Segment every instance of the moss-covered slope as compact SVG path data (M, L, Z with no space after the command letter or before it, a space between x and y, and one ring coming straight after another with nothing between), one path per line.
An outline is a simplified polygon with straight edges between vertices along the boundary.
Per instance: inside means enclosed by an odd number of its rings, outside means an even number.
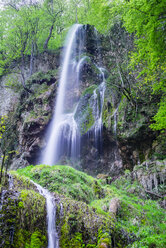
M24 175L29 177L43 186L54 192L57 205L57 223L60 233L60 243L62 248L71 247L138 247L165 247L165 226L165 211L160 206L161 201L164 201L164 195L153 201L145 188L137 181L129 171L122 177L117 178L115 181L111 178L100 175L100 179L96 179L67 166L51 166L42 165L40 166L31 166L18 170L16 174Z

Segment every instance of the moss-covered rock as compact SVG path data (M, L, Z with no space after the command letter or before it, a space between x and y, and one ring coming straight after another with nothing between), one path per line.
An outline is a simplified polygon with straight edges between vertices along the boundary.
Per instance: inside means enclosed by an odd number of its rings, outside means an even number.
M97 247L98 242L99 238L99 233L105 234L107 230L110 235L112 231L113 233L113 223L111 218L104 216L101 214L96 213L94 209L86 205L85 203L81 202L72 201L72 200L65 198L61 198L61 202L63 205L63 215L61 224L60 245L60 246L64 248L75 247ZM110 248L111 246L111 240L109 239L108 243Z
M95 123L97 116L96 118L97 112L96 114L97 108L100 113L100 104L100 94L99 89L97 85L91 85L90 87L86 88L83 92L78 105L77 108L76 112L74 116L75 119L80 132L82 135L85 134L92 129Z
M27 86L28 84L31 88L33 85L34 84L43 84L45 82L49 85L55 83L55 82L57 79L56 74L57 76L57 70L48 70L50 71L46 71L48 72L46 73L42 71L39 71L33 74L27 81Z
M1 228L0 237L0 243L1 247L5 248L9 247L18 248L26 248L24 247L33 248L37 247L40 248L47 248L47 236L46 215L46 211L45 200L36 190L35 186L27 179L22 177L18 177L14 176L14 183L12 188L8 188L6 184L6 188L1 188L1 194L0 192L1 200L3 197L2 205L0 211L0 224Z
M128 169L123 176L116 178L100 177L100 179L95 179L85 174L67 166L49 166L43 165L39 166L31 166L21 169L14 173L15 181L14 179L16 189L20 192L18 198L18 205L20 215L19 222L24 231L25 224L31 227L31 235L19 230L19 236L18 241L20 246L26 241L28 246L36 243L39 237L38 245L44 243L43 233L37 234L38 230L33 229L34 225L38 227L41 225L40 211L43 203L40 202L41 196L36 195L35 187L25 175L51 190L54 192L56 207L56 226L59 234L60 242L60 247L64 248L71 247L75 248L78 247L84 248L105 247L136 247L150 246L153 244L158 248L165 247L165 242L164 232L165 230L165 219L164 221L165 211L160 206L160 200L154 201L151 196L138 181L134 175L135 171L139 172L140 168L136 168L132 174ZM116 200L118 200L118 207L113 217L110 211L110 203ZM25 211L31 203L36 208L31 210L26 215ZM159 168L164 168L161 162L156 162ZM155 168L149 165L152 173ZM39 217L33 216L33 211ZM32 199L30 199L30 193L31 191ZM38 219L39 223L35 224ZM40 204L39 208L36 204ZM85 190L86 192L86 200L85 197Z
M67 166L53 166L42 165L38 166L30 166L23 169L16 170L20 175L24 175L28 176L33 180L37 182L42 185L42 186L47 188L52 192L56 192L72 199L85 202L88 203L94 199L98 198L99 195L101 195L102 190L100 186L96 181L97 185L94 183L95 179L93 177L89 176L82 172L78 171L71 167Z

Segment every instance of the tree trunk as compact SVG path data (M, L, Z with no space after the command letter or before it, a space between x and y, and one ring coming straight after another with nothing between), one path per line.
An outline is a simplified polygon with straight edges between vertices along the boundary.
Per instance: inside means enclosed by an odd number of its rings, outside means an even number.
M78 23L78 19L77 10L77 5L76 7L76 23Z
M54 22L51 26L49 33L49 35L46 40L43 47L44 50L47 50L48 46L48 43L52 35L53 30L54 26Z
M0 180L0 185L2 180L2 175L4 164L5 166L5 162L6 150L3 155L2 164L1 162L1 167Z
M34 43L32 40L31 50L30 63L30 74L29 72L30 76L33 74L33 70L34 58Z

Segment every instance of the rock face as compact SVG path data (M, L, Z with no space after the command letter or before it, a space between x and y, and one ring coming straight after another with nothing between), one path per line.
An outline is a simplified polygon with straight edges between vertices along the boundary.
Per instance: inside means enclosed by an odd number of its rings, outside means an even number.
M124 170L127 169L133 170L134 165L139 164L148 159L162 159L166 156L164 147L166 142L165 135L159 136L156 132L152 132L149 127L150 121L155 112L152 102L148 107L141 103L138 104L137 112L125 96L113 86L118 83L119 77L114 67L110 69L110 58L113 59L110 50L110 43L107 38L102 37L103 50L98 46L96 32L93 27L87 25L86 30L87 34L86 39L85 60L81 68L80 77L80 88L79 92L68 92L68 98L72 97L81 98L75 116L81 136L81 154L79 160L73 162L64 157L61 162L64 164L69 163L94 175L101 173L106 173L112 176L116 176ZM25 70L26 86L33 92L29 94L23 90L18 90L21 85L21 78L12 74L1 79L3 89L0 94L2 94L0 110L0 114L10 112L14 110L13 118L15 121L15 125L11 124L11 129L16 130L16 137L12 150L18 151L12 162L11 168L18 168L27 166L30 163L35 165L38 161L41 153L45 146L45 136L53 111L59 75L58 69L59 65L59 50L53 54L49 53L45 53L36 58L33 75L29 78L28 61ZM103 64L108 71L105 70L105 76L106 86L103 109L102 118L103 123L102 138L95 143L95 139L90 131L95 121L93 113L93 100L94 91L96 91L96 97L99 98L99 85L101 82L101 73L100 68L96 65L103 57L98 55L100 49L104 55ZM16 91L6 91L5 85L9 85ZM66 103L70 109L70 105L67 100Z
M118 198L115 198L111 199L109 208L109 212L112 214L114 215L112 216L116 216L118 209L120 205L120 200Z
M54 99L57 86L57 80L56 71L50 71L45 74L41 72L35 74L29 79L28 83L31 90L33 90L33 93L28 95L24 92L20 95L20 101L16 110L17 125L18 131L18 141L19 145L18 147L19 153L12 163L11 168L18 168L26 166L29 163L35 163L35 159L39 156L39 153L44 144L42 139L44 135L43 134L48 124L53 110L52 106Z
M19 94L14 91L10 88L7 87L6 83L7 79L10 80L14 80L13 81L17 80L15 75L11 75L7 78L3 77L1 80L0 85L0 116L7 115L9 111L14 111L14 108L18 102L19 96ZM10 79L9 78L10 76Z
M144 188L145 190L159 194L165 194L165 190L166 174L166 159L162 161L146 161L144 162L140 165L135 166L133 170L133 177L139 181Z

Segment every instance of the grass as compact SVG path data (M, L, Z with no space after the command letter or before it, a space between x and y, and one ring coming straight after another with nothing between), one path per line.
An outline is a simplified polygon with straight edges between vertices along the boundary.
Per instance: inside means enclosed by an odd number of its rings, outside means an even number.
M89 176L82 172L78 171L71 167L67 166L53 166L42 165L38 166L29 166L23 169L16 170L19 175L23 175L29 178L38 183L42 186L48 189L52 192L56 192L59 194L64 195L71 198L75 200L82 201L88 203L94 199L96 198L95 193L93 189L93 184L95 180L93 177Z
M136 181L132 182L129 173L125 176L120 178L110 185L106 184L106 181L98 180L86 174L68 166L53 166L41 165L39 166L29 166L23 169L16 170L18 174L28 177L53 192L57 192L59 194L64 195L72 199L88 203L91 207L96 209L96 213L106 216L110 216L109 209L110 202L112 198L119 198L120 204L116 217L116 230L120 232L124 232L134 237L133 242L126 247L139 248L166 248L166 217L164 209L162 209L157 201L149 199L141 185Z

